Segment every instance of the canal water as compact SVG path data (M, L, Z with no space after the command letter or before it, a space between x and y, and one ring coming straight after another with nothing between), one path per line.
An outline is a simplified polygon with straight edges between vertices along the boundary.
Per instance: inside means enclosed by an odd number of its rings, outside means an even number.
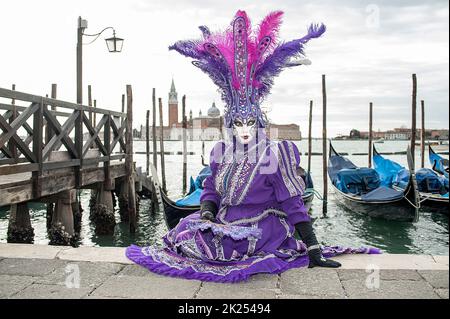
M364 245L377 247L388 253L449 255L449 231L448 216L433 213L422 208L419 221L415 223L403 222L393 222L376 219L354 213L341 206L335 199L333 191L329 188L327 216L322 215L322 202L315 197L312 208L312 215L317 235L322 244L333 245L360 246ZM113 236L96 236L89 220L89 191L83 191L81 198L84 211L80 245L89 246L116 246L123 247L132 244L145 245L161 243L161 238L167 231L162 214L151 214L149 200L141 200L137 234L129 235L128 224L119 222L119 215L116 211L117 225ZM168 193L171 198L177 199L181 196L182 174L182 155L165 155ZM48 244L48 239L46 231L46 215L45 206L40 204L31 204L31 216L35 234L35 244ZM202 143L198 141L189 141L187 150L195 154L188 156L188 175L196 175L202 167L201 163ZM333 145L338 152L355 153L368 152L368 141L333 141ZM322 156L312 156L312 175L316 190L322 194ZM380 152L387 152L406 151L408 141L387 141L375 145ZM6 242L9 211L0 209L0 242ZM178 141L166 141L165 152L182 152L182 143ZM357 165L366 166L368 160L367 155L349 155L348 157ZM145 168L145 154L135 154L136 165ZM135 152L145 152L145 141L134 141ZM385 155L406 166L406 155ZM313 152L321 152L322 140L313 140ZM208 140L205 144L206 161L209 157L209 151L216 142ZM303 153L307 151L307 140L295 142ZM305 169L307 164L307 157L303 157L302 162ZM420 154L416 152L416 163L420 163Z

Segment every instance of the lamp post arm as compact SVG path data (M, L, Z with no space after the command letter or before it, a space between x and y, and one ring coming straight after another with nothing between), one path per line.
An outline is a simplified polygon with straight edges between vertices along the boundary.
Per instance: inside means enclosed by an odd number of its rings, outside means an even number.
M98 33L93 34L89 34L83 33L82 35L88 36L91 37L96 37L93 40L87 43L83 43L84 45L88 45L91 44L97 40L103 32L109 29L111 29L113 30L113 34L115 37L115 29L112 27L106 27Z

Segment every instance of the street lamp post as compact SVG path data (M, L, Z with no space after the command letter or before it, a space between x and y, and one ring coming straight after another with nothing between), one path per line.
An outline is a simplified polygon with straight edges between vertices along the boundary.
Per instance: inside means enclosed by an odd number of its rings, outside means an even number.
M83 36L95 37L89 44L93 43L103 32L109 29L112 29L113 33L112 37L105 39L107 45L108 51L112 53L121 52L123 45L124 39L116 37L116 33L114 27L107 27L102 30L98 33L94 34L85 34L84 31L87 27L87 21L80 17L78 18L77 39L77 71L76 69L77 77L77 104L83 104L82 75L82 57L83 49L82 51L83 41Z

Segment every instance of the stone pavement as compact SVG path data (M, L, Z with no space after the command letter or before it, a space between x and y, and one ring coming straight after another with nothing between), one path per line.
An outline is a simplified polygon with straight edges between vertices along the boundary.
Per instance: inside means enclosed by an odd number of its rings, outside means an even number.
M335 299L356 298L389 298L414 299L419 298L432 299L449 299L449 256L408 255L349 255L336 257L343 265L341 269L305 268L290 270L280 275L255 275L248 282L232 284L223 284L171 278L154 274L139 266L133 264L124 255L124 248L104 248L84 247L78 248L34 245L0 244L0 298L130 298L243 299L249 298L274 299L304 299L331 298Z

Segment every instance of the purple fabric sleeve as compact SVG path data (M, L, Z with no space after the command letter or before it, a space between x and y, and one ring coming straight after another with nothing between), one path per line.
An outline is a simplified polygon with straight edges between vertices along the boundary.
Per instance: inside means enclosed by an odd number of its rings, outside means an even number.
M212 201L215 203L217 207L220 207L220 203L221 199L220 194L217 193L214 183L215 178L220 157L220 151L224 152L223 151L224 143L219 141L213 148L210 154L210 161L211 175L206 178L203 183L203 190L200 198L200 202L207 201L205 200Z
M271 183L272 183L277 201L281 204L282 209L287 215L287 219L294 225L299 222L310 221L310 218L303 202L302 195L304 192L304 183L302 183L301 178L296 171L300 163L300 157L298 149L294 143L287 141L281 141L278 146L278 168L276 172L270 176Z

